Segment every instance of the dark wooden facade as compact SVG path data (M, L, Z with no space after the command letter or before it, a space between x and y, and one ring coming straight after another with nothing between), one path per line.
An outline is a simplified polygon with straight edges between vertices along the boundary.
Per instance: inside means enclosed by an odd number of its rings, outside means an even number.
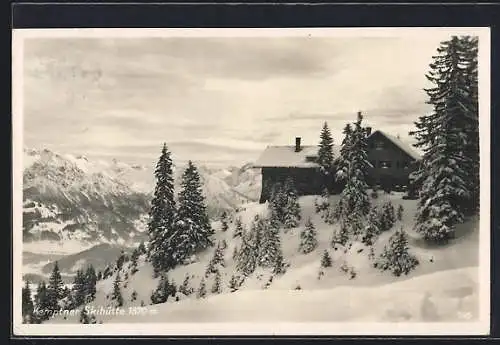
M291 178L294 182L295 187L299 196L321 194L323 184L322 181L322 176L319 171L319 168L305 168L294 167L290 168L280 167L266 167L262 169L262 190L260 200L261 204L269 199L273 185L277 183L284 183L287 178Z
M368 158L373 167L369 169L367 177L367 183L371 186L378 185L384 188L393 189L399 186L408 186L409 178L409 174L415 169L415 158L404 151L380 132L374 132L368 139Z

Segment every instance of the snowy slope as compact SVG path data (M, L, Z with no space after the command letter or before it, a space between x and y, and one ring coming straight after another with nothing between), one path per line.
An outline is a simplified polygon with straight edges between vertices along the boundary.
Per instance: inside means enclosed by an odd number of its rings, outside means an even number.
M328 225L314 212L313 197L301 197L300 201L303 218L301 225L297 228L281 233L285 261L290 265L284 275L275 277L266 291L262 291L272 273L268 270L259 269L245 281L239 291L230 294L228 283L235 271L235 263L232 257L234 248L240 246L240 239L233 239L234 223L226 233L220 231L218 222L214 223L216 242L225 240L228 246L225 251L225 267L221 268L223 285L223 293L219 296L212 296L209 291L207 300L197 301L194 295L187 296L179 295L180 301L169 300L165 305L149 306L159 310L160 314L149 319L137 318L134 322L164 321L215 322L227 316L225 320L254 321L258 317L287 321L299 318L315 321L360 320L422 320L419 309L427 288L429 294L426 298L438 304L439 317L451 321L461 317L457 312L461 307L473 316L477 314L477 305L478 227L478 220L472 220L461 227L458 238L447 246L436 248L427 248L415 237L410 238L410 250L420 260L420 265L407 276L395 277L388 272L382 272L374 268L367 256L368 248L360 243L354 243L351 248L332 249L329 243L336 225ZM122 279L128 274L120 286L125 302L125 307L150 304L150 294L157 287L158 279L153 279L151 266L142 257L139 263L139 271L132 276L126 268L120 274ZM194 263L176 268L168 274L179 286L188 274L191 278L191 287L197 289L213 253L211 248L200 255ZM412 200L402 200L400 194L379 196L373 203L381 203L390 198L396 208L400 203L406 208L402 222L397 222L393 229L381 235L374 247L376 254L380 253L392 232L402 226L409 229L412 225L416 202ZM308 216L312 217L318 233L319 246L312 253L305 255L298 252L300 230ZM106 297L112 290L114 276L98 283L98 294L92 306L113 306L112 301ZM256 214L266 214L266 204L249 203L238 214L247 228ZM333 266L325 270L325 275L318 281L321 255L326 248L333 258ZM104 322L130 322L117 317L103 316L98 320ZM344 264L356 272L354 280L340 269ZM313 312L326 304L332 306L327 313L317 315ZM261 306L268 306L270 311L265 317L257 312ZM211 288L214 279L212 274L206 280L207 291ZM464 294L464 299L459 306L455 295ZM131 301L130 296L135 291L138 296L136 301ZM58 318L49 322L75 322ZM372 303L375 297L382 299L380 305ZM375 307L371 313L366 312L366 305ZM310 304L315 306L307 309L304 304ZM291 310L282 310L289 305ZM305 311L299 315L296 310Z
M448 322L473 321L478 320L478 268L463 268L418 276L401 282L397 282L375 287L348 287L344 286L313 290L247 290L210 296L205 299L193 299L150 306L154 312L138 315L117 315L109 318L108 322L127 323L144 322L272 322L415 322L444 321ZM423 287L429 287L426 291Z

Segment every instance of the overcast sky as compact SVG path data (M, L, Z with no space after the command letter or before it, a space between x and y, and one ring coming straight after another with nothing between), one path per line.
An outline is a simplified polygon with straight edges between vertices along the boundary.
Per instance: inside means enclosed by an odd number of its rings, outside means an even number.
M51 149L64 153L86 154L90 157L115 158L133 163L149 164L158 157L162 143L166 142L176 159L228 164L239 164L256 160L266 145L293 144L295 136L301 136L304 144L317 144L322 122L327 121L333 133L336 145L341 142L341 131L346 122L355 120L357 110L364 112L367 125L406 137L415 119L429 110L422 88L426 86L425 74L440 42L447 36L423 35L419 38L337 38L333 37L257 38L58 38L26 39L24 49L24 138L26 147Z

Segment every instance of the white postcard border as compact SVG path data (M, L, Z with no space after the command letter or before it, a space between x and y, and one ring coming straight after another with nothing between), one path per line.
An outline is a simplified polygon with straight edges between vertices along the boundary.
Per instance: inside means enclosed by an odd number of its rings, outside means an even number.
M112 335L133 336L161 335L165 336L186 335L196 336L201 335L374 335L488 335L490 325L490 43L490 29L486 27L439 27L417 28L395 27L393 28L288 28L270 29L264 28L214 29L210 28L196 29L151 29L14 29L12 35L12 70L13 110L12 119L13 141L13 307L13 335L18 336L38 335L43 336L108 336ZM481 180L480 193L480 263L479 267L480 301L479 322L441 323L357 323L352 322L320 323L167 323L101 324L90 325L76 324L23 324L21 312L22 264L22 192L23 118L23 50L24 40L32 38L67 37L81 38L100 37L138 38L153 37L312 37L324 36L347 37L401 37L410 38L433 34L478 35L479 41L480 175Z

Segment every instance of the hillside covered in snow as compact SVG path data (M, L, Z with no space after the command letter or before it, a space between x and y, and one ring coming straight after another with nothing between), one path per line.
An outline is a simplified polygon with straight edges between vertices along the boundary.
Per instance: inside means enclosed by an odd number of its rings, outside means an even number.
M145 315L96 315L96 323L161 322L256 322L265 321L298 322L318 321L325 322L352 321L366 322L477 321L479 311L478 302L479 227L477 219L472 219L457 228L457 238L444 246L427 246L416 234L411 232L416 201L403 199L400 193L382 194L371 202L376 205L390 200L396 208L401 204L404 209L401 220L397 220L393 227L380 235L372 246L375 258L380 255L394 232L402 227L409 232L408 249L419 261L418 266L407 275L397 276L374 267L374 260L369 255L370 247L356 240L346 247L331 244L332 234L339 229L337 224L328 224L315 212L314 197L300 197L302 220L298 226L287 230L281 228L280 237L286 269L285 274L275 274L269 269L258 267L251 275L244 277L238 273L235 256L242 244L241 237L235 237L235 218L241 218L244 229L249 229L256 215L264 216L268 213L267 204L250 203L234 215L227 231L222 231L220 222L213 222L215 244L223 245L223 261L218 267L221 283L219 291L212 290L217 275L206 271L215 253L215 247L202 252L191 263L179 266L168 272L168 279L178 287L184 284L189 293L178 292L164 303L152 304L151 295L158 285L160 278L153 278L153 270L145 255L139 257L137 271L133 272L131 262L126 262L120 270L113 264L109 266L110 276L97 282L96 299L86 306L93 309L117 307L112 295L118 274L120 278L118 284L123 300L122 309L141 306L156 313ZM316 228L318 245L312 252L305 254L299 252L300 235L309 216ZM78 323L78 316L58 317L46 321L50 323ZM321 267L321 259L326 250L332 259L331 267ZM199 289L204 282L206 295L200 296ZM236 289L230 281L234 279L240 280ZM338 196L332 196L331 201L336 203Z

